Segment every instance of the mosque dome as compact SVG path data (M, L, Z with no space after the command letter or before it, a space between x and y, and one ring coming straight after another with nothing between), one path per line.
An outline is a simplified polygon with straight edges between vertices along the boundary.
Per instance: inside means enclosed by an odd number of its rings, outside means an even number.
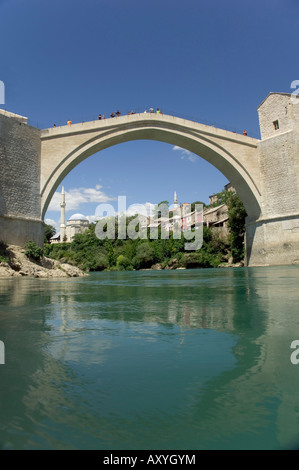
M69 218L69 220L74 221L88 221L87 217L82 214L78 213L74 214Z

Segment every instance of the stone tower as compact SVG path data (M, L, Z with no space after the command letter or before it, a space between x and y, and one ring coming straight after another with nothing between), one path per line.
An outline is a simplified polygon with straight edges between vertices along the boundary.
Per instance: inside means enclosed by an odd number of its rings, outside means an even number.
M177 209L178 205L177 194L175 190L174 192L174 209Z
M261 136L262 140L258 144L257 162L259 167L261 184L260 188L262 212L258 220L253 223L247 224L246 229L247 257L250 265L268 264L266 265L299 264L299 214L298 209L299 189L299 99L290 93L270 93L258 108Z
M65 216L65 209L66 205L65 200L65 193L64 188L62 185L61 202L60 206L61 208L61 215L60 234L60 242L63 242L65 238L66 233Z

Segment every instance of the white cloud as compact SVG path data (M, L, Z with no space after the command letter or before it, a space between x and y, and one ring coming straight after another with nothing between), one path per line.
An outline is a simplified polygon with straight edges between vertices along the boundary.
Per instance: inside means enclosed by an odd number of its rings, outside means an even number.
M151 202L147 202L144 204L133 204L128 207L127 212L127 216L132 216L136 214L140 214L148 217L152 216L154 208L155 208L155 204L149 203Z
M188 150L182 148L178 146L174 146L173 149L173 150L182 152L181 153L180 158L183 159L187 158L190 162L194 163L197 159L197 156Z
M88 215L86 216L89 221L90 225L91 224L96 222L101 218L95 215Z
M73 210L77 210L81 204L88 203L104 203L115 199L108 196L101 190L102 186L98 185L97 184L95 188L74 188L69 190L65 192L66 210L68 211ZM61 194L60 192L55 192L47 211L53 211L60 212Z
M125 213L124 211L126 210L126 216L129 217L133 216L137 214L140 214L144 216L149 217L153 216L154 209L156 205L149 202L143 204L137 203L126 206L126 202L118 201L120 205L116 209L110 204L98 205L95 212L95 215L91 216L87 216L88 220L92 223L103 218L112 216L117 217ZM125 206L123 205L125 202Z
M57 230L59 226L59 223L53 219L50 219L48 218L44 220L45 224L51 225L52 226Z

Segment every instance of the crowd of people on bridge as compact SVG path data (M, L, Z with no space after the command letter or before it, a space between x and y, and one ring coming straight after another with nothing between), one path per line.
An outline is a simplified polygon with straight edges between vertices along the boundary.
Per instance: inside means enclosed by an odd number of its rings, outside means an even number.
M146 109L145 108L144 113L149 113L163 114L163 112L158 108L157 107L156 112L153 107L148 108L150 109ZM111 112L110 114L110 118L120 117L121 113L118 108L118 110L115 112ZM101 114L101 112L98 116L98 120L104 120L106 119L105 114ZM127 111L127 115L133 115L137 113L133 110L132 110L128 112ZM70 119L67 121L67 125L70 126L72 125L72 121ZM56 123L52 126L55 128L56 127Z
M153 107L148 108L150 109L146 109L145 108L144 113L157 114L163 114L163 112L158 108L157 107L156 112ZM118 110L115 112L111 112L110 114L110 118L120 117L121 113L118 108ZM98 116L98 120L105 120L105 115L103 114L99 114ZM132 115L136 114L134 110L132 110L128 112L127 115ZM67 123L68 126L71 126L72 122L71 120L68 120ZM243 133L244 134L242 135L247 136L247 132L244 128ZM56 124L54 124L53 127L56 127ZM213 124L212 127L215 127Z
M154 108L150 107L149 110L145 109L144 113L150 113L163 114L161 110L158 107L155 113ZM118 109L116 112L111 112L110 114L110 118L118 117L122 114L121 113ZM105 115L103 114L99 114L98 116L98 120L103 120L105 119ZM130 111L126 114L129 115L133 115L137 113L133 110Z

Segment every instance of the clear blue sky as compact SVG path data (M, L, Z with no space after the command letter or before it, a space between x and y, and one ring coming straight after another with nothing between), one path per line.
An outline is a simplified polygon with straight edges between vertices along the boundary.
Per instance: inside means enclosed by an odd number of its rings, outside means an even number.
M291 92L290 83L299 78L298 59L299 13L299 0L254 0L247 2L236 0L149 0L0 0L0 65L0 78L5 84L5 104L3 108L29 117L31 124L42 128L66 123L68 119L77 122L95 119L99 113L109 114L119 108L123 114L132 109L142 111L150 106L159 107L166 113L179 115L238 130L247 129L249 135L259 137L257 107L270 91ZM67 218L75 212L93 215L100 200L115 199L119 194L127 196L128 204L149 202L156 203L166 199L172 202L173 190L177 190L179 202L207 201L210 194L221 190L227 179L202 159L175 149L170 145L155 142L139 141L119 145L103 151L91 157L73 170L64 181L68 199ZM47 218L58 221L57 202L53 201L52 210L47 213Z

